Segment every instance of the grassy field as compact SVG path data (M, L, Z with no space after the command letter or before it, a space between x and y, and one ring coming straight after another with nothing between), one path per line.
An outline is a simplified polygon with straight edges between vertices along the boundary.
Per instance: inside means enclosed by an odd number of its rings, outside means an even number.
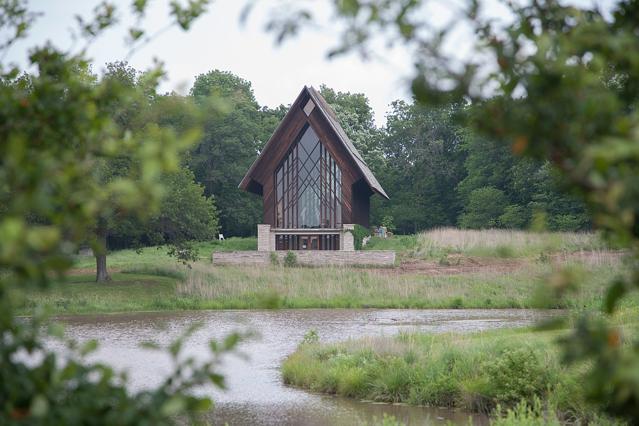
M415 270L399 267L390 269L277 267L245 267L215 266L210 263L211 251L255 250L256 238L230 238L224 242L198 243L200 259L189 268L179 264L166 254L166 248L160 247L117 251L109 254L108 263L113 280L104 284L93 283L94 260L91 256L78 257L73 274L67 281L46 292L31 292L25 295L23 312L27 313L35 306L47 306L52 313L63 314L195 309L248 308L526 308L541 307L582 309L599 306L605 283L625 270L617 256L610 256L598 238L592 234L536 234L514 231L464 231L442 229L412 236L398 236L384 240L374 238L367 249L395 249L406 264L429 267ZM560 267L574 280L581 283L579 290L563 303L538 297L542 283ZM556 256L585 251L591 255L585 263L577 257L557 261ZM454 265L478 258L479 263L473 260L471 267L454 271Z
M539 400L552 413L556 412L560 421L569 423L580 422L606 423L586 401L581 376L584 366L566 367L559 359L560 350L555 340L567 330L535 331L528 329L506 329L467 334L404 334L394 337L382 337L351 340L336 344L321 345L317 340L317 336L309 333L297 350L285 360L281 369L285 383L314 391L366 400L452 407L490 414L498 404L503 408L516 406L522 399L531 407ZM617 320L625 325L625 334L637 334L636 316L637 308L624 310ZM532 424L549 424L539 419Z
M114 251L109 254L107 260L109 268L118 270L130 268L153 267L174 267L177 263L175 259L167 255L167 248L163 246L147 247L136 250L131 249ZM200 262L210 263L211 253L215 251L228 251L257 250L257 241L256 237L249 237L243 238L233 237L223 241L201 242L194 243L197 250ZM92 256L78 256L74 266L78 269L95 269L95 258Z
M537 262L511 272L483 272L448 275L395 274L386 270L374 271L344 268L296 268L276 267L252 268L196 264L190 269L180 265L123 267L121 271L112 275L113 280L105 284L96 284L92 274L72 275L66 283L60 284L45 292L32 292L26 295L24 311L36 306L46 306L54 313L78 313L202 309L287 308L537 308L541 307L583 309L600 306L605 285L610 278L620 273L620 265L611 259L609 264L600 264L595 267L577 262L566 263L563 269L582 285L571 296L562 302L541 298L544 280L557 269L552 264Z
M495 229L485 230L463 230L452 228L438 228L415 235L398 235L388 239L374 237L364 249L371 250L395 250L404 258L438 259L453 254L468 256L503 258L537 258L553 254L564 254L582 251L607 251L608 249L599 236L593 233L546 232L536 233L524 231Z

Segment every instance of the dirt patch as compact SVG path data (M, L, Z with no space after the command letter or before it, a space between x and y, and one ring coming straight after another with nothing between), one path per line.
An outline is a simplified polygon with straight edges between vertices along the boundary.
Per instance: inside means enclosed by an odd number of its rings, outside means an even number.
M390 269L376 269L372 272L384 275L411 274L435 276L442 275L451 275L484 272L496 273L500 274L516 270L526 265L528 261L517 259L496 259L456 256L449 256L444 262L413 259L409 259L402 261L401 265L396 268Z
M441 261L413 259L404 259L397 268L379 268L369 269L372 273L383 275L411 274L433 276L478 273L485 273L502 274L516 271L539 261L552 263L556 267L568 262L578 261L590 266L599 266L614 265L620 262L626 253L622 251L583 251L579 252L555 254L549 256L545 259L541 258L535 259L526 258L520 259L469 257L457 254L451 254Z
M551 257L553 264L559 264L571 261L576 261L581 262L587 265L595 266L614 265L619 264L628 253L624 251L578 251L580 252L553 254Z

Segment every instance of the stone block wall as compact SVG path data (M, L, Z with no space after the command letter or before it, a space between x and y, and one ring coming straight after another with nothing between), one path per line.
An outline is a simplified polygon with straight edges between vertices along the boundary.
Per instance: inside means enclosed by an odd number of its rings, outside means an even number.
M355 224L343 224L341 233L340 238L340 250L343 251L351 251L351 252L355 250L354 241L354 235L353 235Z
M343 251L293 251L297 258L298 263L302 265L313 266L380 266L387 267L395 265L396 256L394 251L371 250L363 251ZM212 264L217 265L269 265L271 262L270 253L263 251L237 251L235 252L215 252L212 256ZM276 251L275 253L281 264L287 251Z
M257 240L258 244L258 252L265 252L269 251L274 250L274 246L271 250L271 231L270 233L271 226L268 224L257 224L258 232L258 236ZM274 243L274 237L273 240Z

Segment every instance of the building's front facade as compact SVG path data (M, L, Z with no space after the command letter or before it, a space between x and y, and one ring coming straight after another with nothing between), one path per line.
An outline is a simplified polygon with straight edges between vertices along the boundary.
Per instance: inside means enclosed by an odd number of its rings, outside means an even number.
M353 250L352 230L355 223L369 227L370 196L376 192L384 198L388 197L351 142L338 122L334 112L323 98L314 88L305 87L300 94L240 184L240 188L262 196L264 209L263 224L258 225L258 250L264 251L279 250Z

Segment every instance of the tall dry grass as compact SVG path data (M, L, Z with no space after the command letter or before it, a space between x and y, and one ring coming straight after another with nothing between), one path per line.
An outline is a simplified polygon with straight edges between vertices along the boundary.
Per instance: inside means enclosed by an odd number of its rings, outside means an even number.
M214 300L219 306L234 307L271 307L355 307L440 308L483 308L538 307L534 296L541 283L555 268L553 264L537 262L510 272L488 271L456 275L427 276L415 274L381 274L360 269L336 268L230 267L197 264L187 271L185 281L177 283L177 295L183 297L192 297L202 300ZM592 304L601 300L607 279L613 272L616 266L593 268L585 275L581 293L567 303Z
M535 233L527 231L497 229L475 230L464 230L453 228L438 228L418 234L416 250L418 254L428 257L436 257L448 252L482 256L511 257L523 257L548 253L602 250L608 250L598 235L593 233L551 232Z

